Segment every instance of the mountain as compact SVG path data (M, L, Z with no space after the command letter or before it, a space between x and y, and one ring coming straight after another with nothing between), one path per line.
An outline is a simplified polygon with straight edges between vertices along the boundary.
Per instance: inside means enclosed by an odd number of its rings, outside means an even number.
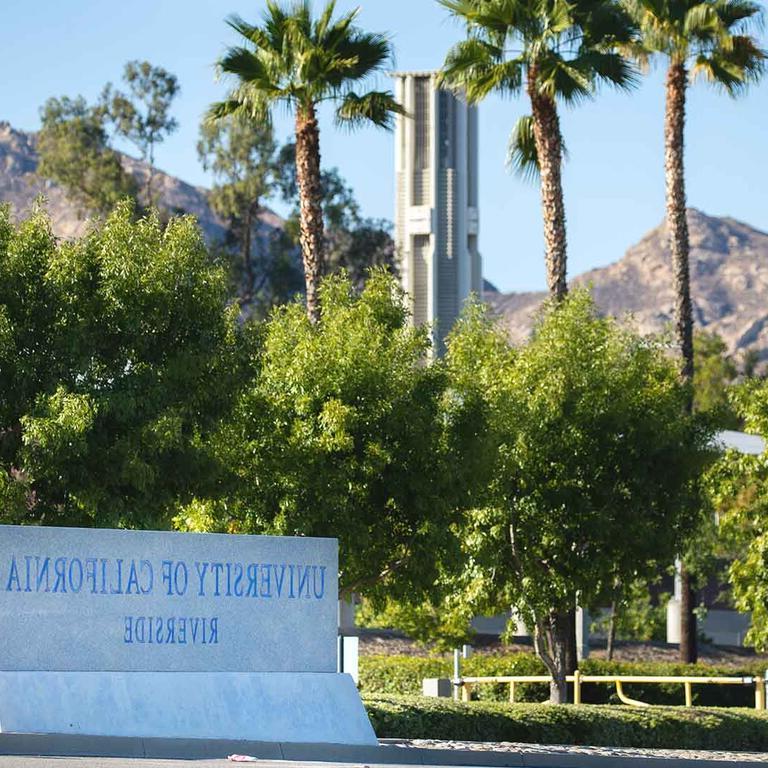
M696 326L720 334L732 354L753 347L763 360L768 360L768 234L731 218L712 217L694 209L688 209L691 251L690 260L694 317ZM592 270L573 279L571 284L591 286L597 304L602 312L619 317L630 313L635 327L642 333L662 332L673 320L673 278L665 225L661 224L630 249L622 259L606 267ZM506 326L513 340L522 341L530 333L535 313L547 294L540 292L503 294L491 290L484 295Z
M79 236L86 230L87 222L79 216L77 208L67 197L63 189L54 183L38 176L37 171L36 135L13 129L7 122L0 121L0 202L10 202L16 215L23 215L28 212L36 197L41 194L45 196L54 231L57 236L67 238ZM196 187L156 169L153 184L161 207L172 213L187 213L196 215L207 239L211 242L222 239L225 233L224 223L211 209L208 200L208 191L201 187ZM144 162L123 154L121 158L124 167L142 187L149 169ZM282 227L282 219L267 209L260 218L269 229Z
M690 208L688 215L691 245L691 275L696 325L721 334L731 354L751 347L758 351L762 360L768 360L768 234L730 218L716 218ZM635 326L643 333L659 332L672 321L673 280L664 224L649 233L614 264L588 272L575 278L573 284L590 285L601 311L618 317L631 312ZM0 122L0 201L10 202L17 215L24 215L39 194L45 194L54 230L58 236L67 238L82 235L87 225L61 188L36 174L37 158L34 134L13 129L8 123ZM208 240L215 241L224 236L224 222L210 209L207 189L193 186L161 171L156 171L155 186L161 206L171 212L186 212L196 215ZM505 324L513 340L522 341L530 332L536 311L545 297L545 292L501 294L485 280L484 295ZM141 185L146 177L147 165L124 154L121 161ZM283 226L280 217L268 210L260 216L268 231Z

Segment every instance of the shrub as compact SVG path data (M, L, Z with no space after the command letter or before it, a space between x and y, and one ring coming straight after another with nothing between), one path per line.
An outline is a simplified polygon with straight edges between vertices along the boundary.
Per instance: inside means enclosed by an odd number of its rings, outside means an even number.
M467 704L448 700L390 696L386 697L366 697L364 701L378 738L416 738L631 747L694 749L747 750L763 751L768 749L768 713L739 709L638 708L586 705L578 707L543 704L504 704L493 702L474 702Z

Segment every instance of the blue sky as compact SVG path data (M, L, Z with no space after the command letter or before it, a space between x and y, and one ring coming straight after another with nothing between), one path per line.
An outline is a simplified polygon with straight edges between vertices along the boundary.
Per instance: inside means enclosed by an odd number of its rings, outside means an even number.
M195 146L199 121L208 104L224 95L226 84L215 82L213 62L235 38L222 19L234 11L253 21L261 14L263 2L207 0L39 0L35 3L5 0L0 25L0 118L21 129L34 130L39 126L38 108L50 95L82 95L94 100L106 81L118 82L126 60L144 58L177 74L183 90L174 110L181 129L156 151L158 167L201 186L210 182L197 161ZM569 153L564 178L568 223L570 276L613 261L663 218L663 71L655 70L629 95L605 91L595 101L562 113L562 126ZM690 91L687 139L688 189L689 204L713 215L729 215L768 231L768 81L735 102L701 83ZM504 165L507 138L516 118L527 110L524 100L491 98L481 105L480 194L481 240L485 275L504 290L542 289L545 285L538 187L508 174ZM361 5L360 24L371 31L389 31L395 48L397 69L439 68L446 50L463 32L434 0L338 0L342 10ZM338 167L354 188L366 216L393 218L393 143L391 134L368 129L352 134L336 130L326 114L322 126L323 164ZM291 121L284 115L275 121L281 137L290 135Z

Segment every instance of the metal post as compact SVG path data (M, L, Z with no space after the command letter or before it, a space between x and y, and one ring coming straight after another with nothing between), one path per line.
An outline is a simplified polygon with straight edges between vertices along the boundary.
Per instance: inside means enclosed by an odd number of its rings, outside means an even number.
M766 682L765 678L755 677L755 710L766 710Z
M509 685L510 685L509 699L510 703L515 703L516 687L516 683L515 681L511 681Z
M454 700L459 700L460 696L459 689L461 677L461 657L459 649L454 649L454 656L453 695Z
M574 695L574 705L578 707L581 703L581 674L579 669L575 669L573 677Z
M689 681L684 683L685 693L685 707L692 707L692 685Z

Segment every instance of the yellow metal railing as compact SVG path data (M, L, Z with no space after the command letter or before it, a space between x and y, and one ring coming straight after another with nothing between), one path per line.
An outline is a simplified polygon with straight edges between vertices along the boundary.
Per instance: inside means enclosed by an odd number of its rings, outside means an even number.
M573 696L575 705L581 704L582 685L586 683L615 684L618 698L625 704L633 706L644 707L651 706L647 703L628 697L622 687L626 684L638 683L649 684L679 684L683 686L686 706L691 708L693 696L692 689L694 685L754 685L755 693L755 710L766 710L766 678L760 677L655 676L627 675L584 675L578 669L574 674L566 677L567 682L573 683ZM527 683L551 683L551 677L547 675L522 675L518 676L464 677L454 680L454 684L461 692L462 701L470 701L473 686L485 684L509 684L509 701L514 703L516 694L516 685Z

